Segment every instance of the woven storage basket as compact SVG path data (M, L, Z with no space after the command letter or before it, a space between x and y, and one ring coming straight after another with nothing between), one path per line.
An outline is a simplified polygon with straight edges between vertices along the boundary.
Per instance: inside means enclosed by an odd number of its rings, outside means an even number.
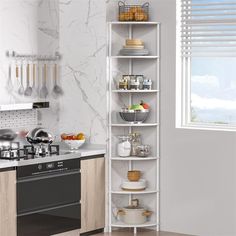
M121 1L120 0L118 4L119 8L119 17L118 15L119 21L148 21L149 19L149 3L147 2L142 5L127 5L123 2Z

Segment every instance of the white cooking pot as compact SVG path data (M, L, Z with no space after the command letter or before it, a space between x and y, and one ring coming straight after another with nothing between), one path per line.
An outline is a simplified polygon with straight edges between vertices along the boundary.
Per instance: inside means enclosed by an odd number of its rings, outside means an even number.
M148 217L151 216L152 212L144 209L145 208L129 206L127 207L125 207L118 210L117 215L119 216L120 220L127 224L134 225L144 224L147 220Z

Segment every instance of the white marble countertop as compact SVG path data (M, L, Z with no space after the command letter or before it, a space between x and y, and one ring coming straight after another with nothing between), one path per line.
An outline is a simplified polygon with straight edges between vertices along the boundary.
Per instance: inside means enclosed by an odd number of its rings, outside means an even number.
M96 155L104 155L106 152L106 146L104 145L100 145L86 144L85 146L78 150L71 150L67 148L62 145L60 150L60 154L59 156L53 155L55 156L43 157L35 158L35 159L16 161L4 160L0 160L0 169L27 165L32 164L36 164L48 162L57 161L62 160L88 157Z
M17 166L18 162L16 161L4 160L0 160L0 169L13 167Z
M61 147L61 153L65 153L70 152L70 153L79 154L81 158L82 157L97 155L105 154L106 152L106 147L105 145L85 144L83 147L77 150L63 149L63 147Z

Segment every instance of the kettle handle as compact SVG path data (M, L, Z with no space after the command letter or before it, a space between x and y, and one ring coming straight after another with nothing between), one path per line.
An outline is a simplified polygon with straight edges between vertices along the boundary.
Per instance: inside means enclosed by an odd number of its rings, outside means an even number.
M125 215L125 211L121 209L120 208L117 212L117 216L119 215L122 216L120 215Z
M144 212L143 211L142 215L148 217L152 215L152 211L148 211L148 210Z

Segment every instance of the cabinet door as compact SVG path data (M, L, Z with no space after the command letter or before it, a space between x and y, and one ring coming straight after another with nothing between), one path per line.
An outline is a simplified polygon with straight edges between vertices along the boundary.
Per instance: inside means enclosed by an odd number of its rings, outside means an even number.
M12 170L8 171L0 172L0 235L11 236L16 236L16 172L15 170Z
M97 158L85 160L81 160L81 228L80 232L82 233L92 231L98 229L105 228L105 157L100 157L102 158Z

